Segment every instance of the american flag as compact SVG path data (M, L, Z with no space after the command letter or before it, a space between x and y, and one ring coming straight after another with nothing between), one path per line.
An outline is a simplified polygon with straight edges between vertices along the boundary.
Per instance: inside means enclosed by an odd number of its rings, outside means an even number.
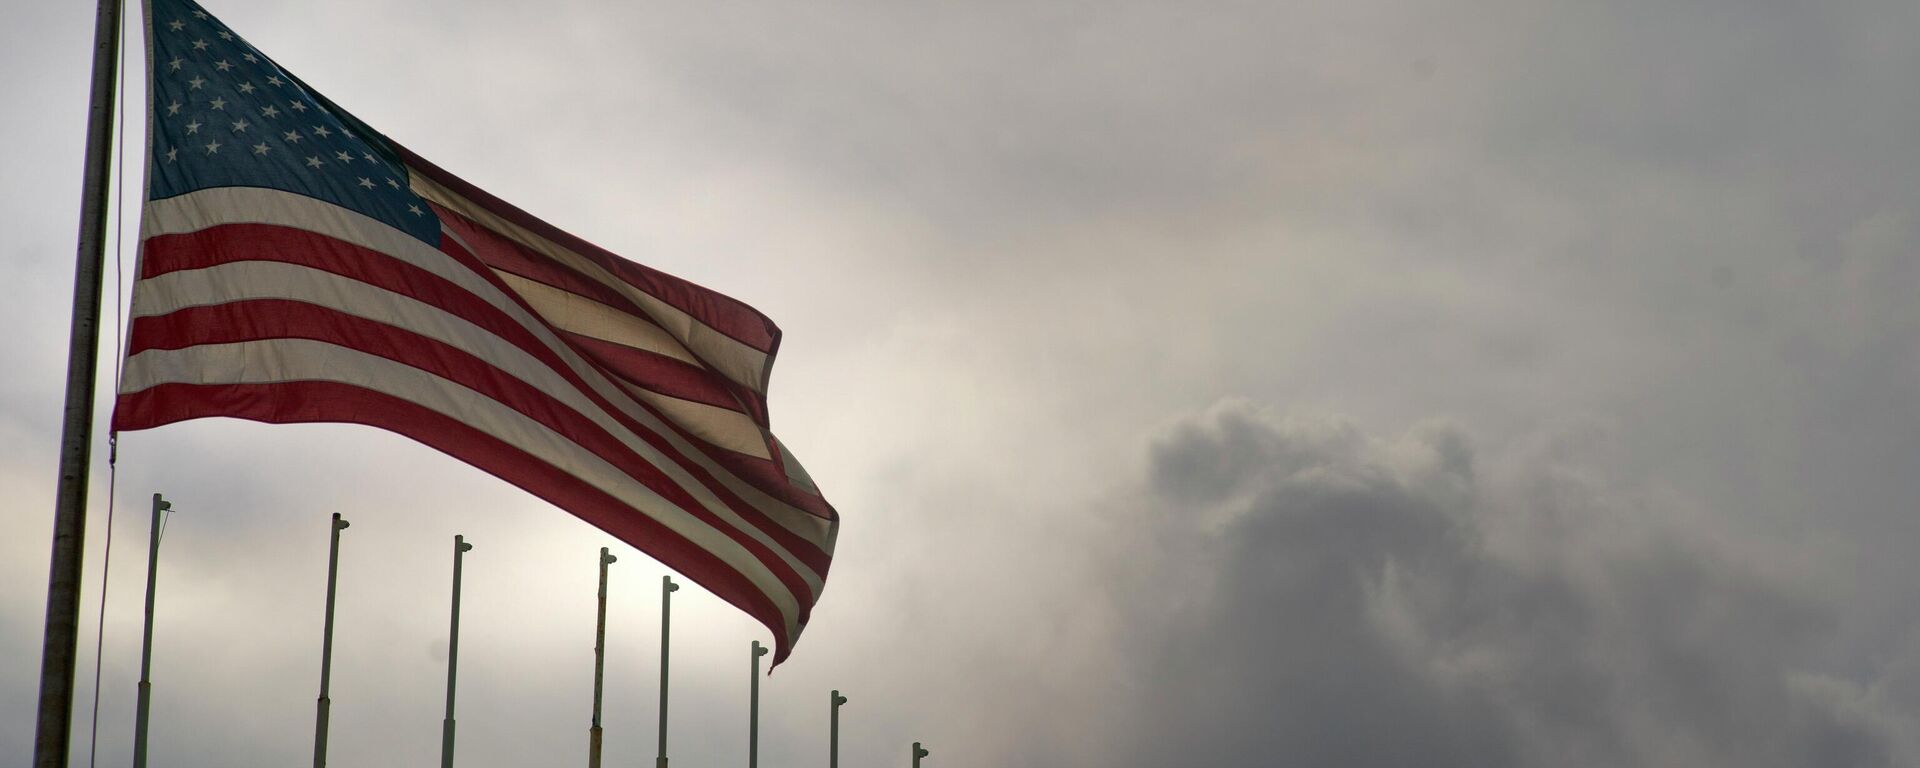
M113 420L116 431L144 429L193 418L223 416L273 423L342 422L371 425L410 437L523 488L638 548L753 616L775 633L777 662L789 654L824 586L838 529L838 515L768 427L766 387L781 333L768 318L737 300L615 256L472 187L360 123L189 0L151 0L146 22L150 57L148 188L126 363Z

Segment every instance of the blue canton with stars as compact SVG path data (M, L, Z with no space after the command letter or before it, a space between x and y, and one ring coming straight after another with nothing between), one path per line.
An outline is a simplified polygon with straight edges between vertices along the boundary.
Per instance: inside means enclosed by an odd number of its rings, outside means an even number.
M152 0L151 21L153 123L149 199L158 200L215 187L261 187L287 191L327 201L391 225L433 246L440 243L440 223L427 204L409 189L407 171L382 137L307 87L190 0Z

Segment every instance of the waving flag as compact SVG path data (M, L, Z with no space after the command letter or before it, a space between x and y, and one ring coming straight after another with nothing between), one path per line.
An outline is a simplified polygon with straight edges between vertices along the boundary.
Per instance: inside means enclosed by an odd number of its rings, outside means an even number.
M839 517L769 428L765 392L781 332L768 318L739 301L615 256L474 188L358 122L189 0L151 0L147 22L150 57L149 181L127 359L113 421L117 430L140 430L196 417L225 416L273 423L350 421L403 434L521 487L651 555L761 621L776 635L776 662L789 654L827 577Z

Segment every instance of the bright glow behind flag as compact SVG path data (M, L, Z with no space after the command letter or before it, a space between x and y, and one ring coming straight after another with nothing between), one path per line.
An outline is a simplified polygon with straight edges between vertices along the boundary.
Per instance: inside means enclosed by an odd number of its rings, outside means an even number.
M828 576L839 517L768 427L765 391L781 333L768 318L734 299L617 257L476 189L378 134L318 94L189 0L152 0L147 21L151 58L149 180L127 358L113 420L117 430L138 430L198 417L225 416L272 423L349 422L395 431L478 467L565 509L668 565L766 624L776 635L776 663L789 654Z

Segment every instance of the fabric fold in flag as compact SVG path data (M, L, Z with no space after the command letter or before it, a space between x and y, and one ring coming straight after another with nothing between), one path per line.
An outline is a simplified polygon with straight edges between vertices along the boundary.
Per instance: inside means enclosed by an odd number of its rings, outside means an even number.
M116 431L146 429L193 418L228 417L272 423L331 422L363 424L399 433L510 482L621 539L748 613L775 633L776 664L789 655L826 583L839 516L769 427L766 392L781 335L774 322L741 301L616 256L473 187L354 119L190 0L151 0L146 23L150 58L148 184L126 359L113 419Z

